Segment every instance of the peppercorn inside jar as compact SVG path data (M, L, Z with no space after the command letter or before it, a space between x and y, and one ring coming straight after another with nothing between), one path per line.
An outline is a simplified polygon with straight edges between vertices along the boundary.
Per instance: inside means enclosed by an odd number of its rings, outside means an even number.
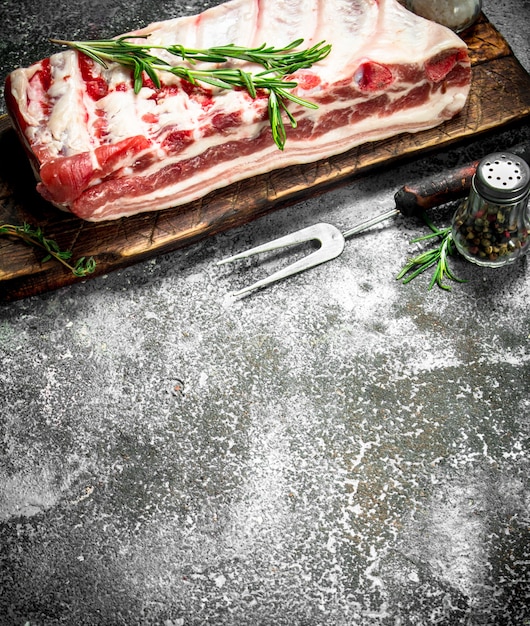
M452 229L453 240L458 251L468 260L476 264L489 267L499 267L513 262L529 250L530 212L528 205L530 190L530 168L524 160L507 152L499 152L487 156L478 164L469 195L458 208L453 218Z

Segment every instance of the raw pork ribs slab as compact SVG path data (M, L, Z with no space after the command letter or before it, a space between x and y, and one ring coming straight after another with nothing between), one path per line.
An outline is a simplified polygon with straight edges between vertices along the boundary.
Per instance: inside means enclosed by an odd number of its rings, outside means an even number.
M288 107L298 122L293 130L286 121L287 139L283 152L275 145L270 131L266 96L253 99L246 92L194 86L166 72L161 72L159 89L146 76L139 94L134 92L130 70L113 63L106 69L73 49L60 52L27 68L14 70L6 81L6 99L9 113L27 149L38 180L37 189L49 202L86 220L99 221L177 206L198 199L214 189L286 166L315 161L344 152L362 143L433 127L457 114L465 104L472 77L466 45L450 30L409 13L395 0L232 0L197 15L155 23L131 34L148 35L152 43L200 48L231 43L251 48L264 44L280 47L302 37L304 49L324 40L333 46L329 56L309 69L300 70L292 76L299 83L293 93L318 105L316 111L290 102Z

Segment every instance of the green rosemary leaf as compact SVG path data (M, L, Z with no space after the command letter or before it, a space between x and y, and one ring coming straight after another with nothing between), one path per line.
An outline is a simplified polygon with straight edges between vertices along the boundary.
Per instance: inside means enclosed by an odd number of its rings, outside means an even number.
M276 93L281 96L281 98L289 100L307 108L312 109L318 109L318 105L314 103L301 98L284 89L280 87L280 88L275 89Z
M102 57L102 56L97 54L88 48L79 45L78 50L81 52L92 59L92 60L101 65L106 69L108 68L108 65Z
M297 122L293 115L292 114L287 108L283 102L281 102L282 109L289 120L292 128L296 128L297 126Z
M457 277L452 271L448 262L448 258L456 253L452 238L452 230L450 227L441 230L434 226L425 214L424 219L432 231L430 234L414 239L412 243L422 242L437 237L441 240L438 246L432 250L426 251L409 260L395 278L406 284L421 274L434 267L433 275L430 281L428 289L432 289L436 285L442 289L447 291L451 291L451 286L443 281L446 279L462 283L466 281Z
M256 89L252 81L252 75L248 72L242 71L244 70L239 70L242 81L244 84L245 88L253 99L257 97Z
M426 235L421 236L413 239L410 243L417 243L425 241L436 238L437 237L443 236L444 232L445 231L435 231L437 232L432 232Z
M268 100L268 110L273 139L280 150L283 150L286 142L286 130L281 116L280 103L275 91L271 91Z
M133 71L133 78L134 92L138 94L143 85L142 67L141 67L140 63L135 63Z

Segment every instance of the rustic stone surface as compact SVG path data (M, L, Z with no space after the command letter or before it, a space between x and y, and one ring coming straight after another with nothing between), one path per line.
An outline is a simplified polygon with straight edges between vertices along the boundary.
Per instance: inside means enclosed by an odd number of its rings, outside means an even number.
M219 267L214 264L228 254L321 220L345 228L391 207L394 191L402 184L473 158L477 150L502 148L530 137L527 124L363 179L178 252L100 278L0 307L0 625L250 625L299 626L530 625L529 362L528 259L504 270L480 269L455 258L454 273L469 280L448 293L427 289L428 276L403 287L394 277L415 248L409 241L427 230L415 220L396 219L348 242L342 257L236 303L224 294L284 264L283 257ZM205 3L167 4L83 1L59 7L47 0L28 14L23 3L7 0L2 30L1 73L49 53L46 36L107 36L154 20L204 9ZM485 13L507 39L528 71L528 1L511 0L502 4L485 1ZM450 219L447 209L434 215L438 224Z

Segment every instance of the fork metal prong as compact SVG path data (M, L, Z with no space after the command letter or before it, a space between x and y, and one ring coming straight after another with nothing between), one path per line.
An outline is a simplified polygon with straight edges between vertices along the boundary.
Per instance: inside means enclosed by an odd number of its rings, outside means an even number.
M242 252L218 261L217 265L227 264L227 263L246 258L260 253L272 251L280 248L292 246L297 244L309 242L313 240L321 241L321 228L322 224L315 224L254 247ZM335 227L331 225L325 225L328 226Z
M232 293L233 296L241 296L274 283L291 276L321 264L338 256L339 252L332 257L326 252L324 255L321 247L318 250L280 270L238 291Z
M315 251L282 269L242 289L231 293L235 297L244 295L288 277L328 261L340 255L344 248L345 242L343 235L335 226L325 223L316 224L250 249L218 262L217 265L248 257L263 252L271 251L284 247L312 241L320 242L320 247Z

